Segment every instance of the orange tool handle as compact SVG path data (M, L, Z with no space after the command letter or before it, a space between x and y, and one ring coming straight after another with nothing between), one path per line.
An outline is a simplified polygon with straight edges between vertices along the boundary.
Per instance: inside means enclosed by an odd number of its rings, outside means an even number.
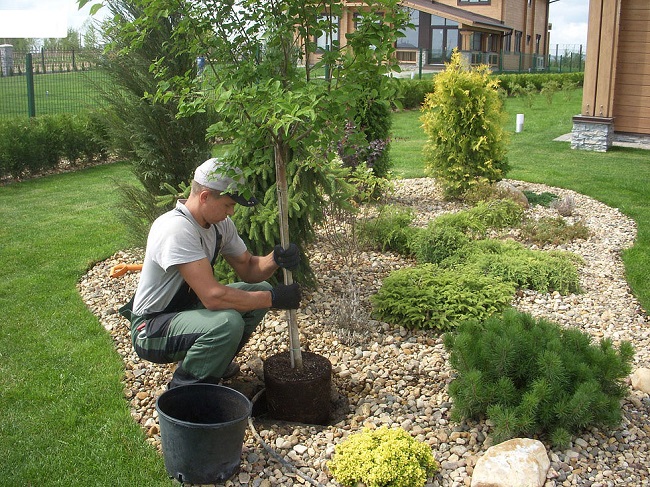
M110 268L109 276L112 278L120 277L130 271L140 271L142 268L142 264L126 264L122 263L114 266Z

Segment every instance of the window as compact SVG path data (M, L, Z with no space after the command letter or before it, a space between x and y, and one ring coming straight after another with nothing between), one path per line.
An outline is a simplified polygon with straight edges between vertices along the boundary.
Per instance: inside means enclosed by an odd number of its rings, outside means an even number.
M469 4L480 4L489 5L491 2L491 0L458 0L458 5Z
M521 45L523 33L520 31L515 31L515 33L514 52L518 53L522 51L521 50L522 46Z
M489 34L491 35L488 35L487 47L487 51L490 52L498 52L499 50L499 36L494 34Z
M445 18L435 15L432 14L431 17L431 26L440 26L445 25Z
M541 54L540 53L541 35L542 34L537 34L536 37L535 53L537 54Z
M506 52L511 52L512 48L512 33L509 33L504 36L503 47L503 51Z
M474 32L472 35L472 45L471 49L474 51L481 51L482 49L482 41L483 35L480 33Z
M405 37L397 39L397 43L395 47L404 49L406 48L413 49L418 47L419 18L419 11L413 9L409 9L410 17L409 23L413 24L413 28L408 28L403 31Z
M319 23L323 30L321 35L316 38L316 42L319 49L331 49L334 43L338 44L339 36L338 32L339 20L338 16L332 16L324 15L318 18Z
M430 15L431 19L430 25L438 27L438 26L453 27L458 27L459 23L450 19L446 19L446 18L434 15Z

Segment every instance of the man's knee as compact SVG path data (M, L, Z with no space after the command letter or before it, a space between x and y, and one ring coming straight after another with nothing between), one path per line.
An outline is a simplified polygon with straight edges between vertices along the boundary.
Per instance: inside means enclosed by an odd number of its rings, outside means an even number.
M219 314L218 324L215 322L215 326L204 334L201 341L208 342L217 342L226 347L235 350L243 336L246 324L242 316L239 312L232 310L223 310L218 312Z

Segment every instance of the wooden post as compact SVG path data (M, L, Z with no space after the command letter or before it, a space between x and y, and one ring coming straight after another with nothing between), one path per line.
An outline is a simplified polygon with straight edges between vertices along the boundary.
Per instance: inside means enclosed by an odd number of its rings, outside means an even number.
M283 144L281 135L278 135L274 148L276 176L276 183L278 195L278 203L281 244L284 249L288 248L290 242L289 237L288 214L288 187L286 170L286 166L288 157L287 150L287 146ZM290 354L291 364L292 368L302 369L303 364L300 344L299 331L296 316L296 310L292 309L287 311L288 319ZM292 272L283 268L284 282L287 286L293 283Z

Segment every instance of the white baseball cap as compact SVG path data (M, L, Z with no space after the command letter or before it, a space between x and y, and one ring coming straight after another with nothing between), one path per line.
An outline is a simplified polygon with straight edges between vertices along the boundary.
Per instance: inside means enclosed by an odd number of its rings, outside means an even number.
M196 182L208 188L219 191L229 196L237 203L243 206L251 207L258 203L258 200L252 196L246 197L242 194L251 193L244 188L245 181L242 175L236 180L226 174L230 168L221 160L217 158L211 158L206 161L195 170L194 179ZM234 171L240 176L241 170L235 168Z

